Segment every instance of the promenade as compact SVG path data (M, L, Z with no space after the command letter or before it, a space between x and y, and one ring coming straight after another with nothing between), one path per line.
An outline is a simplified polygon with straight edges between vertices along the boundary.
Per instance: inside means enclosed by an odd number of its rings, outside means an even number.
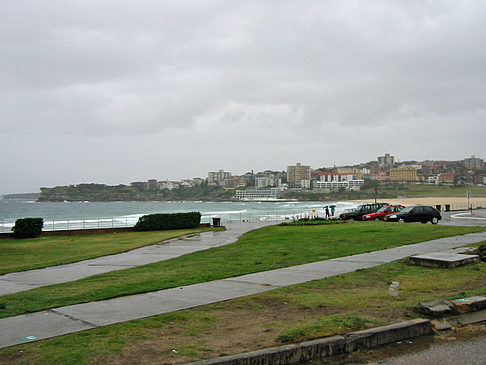
M192 285L106 300L62 307L0 320L0 347L5 347L147 317L171 312L259 293L283 287L302 283L373 267L408 257L412 255L436 252L446 252L462 246L486 240L486 232L481 232L418 243L400 247L262 272ZM5 275L0 278L0 289L2 293L15 292L44 285L72 280L103 272L140 265L179 256L183 254L231 243L245 232L268 224L237 223L229 226L227 231L204 233L174 240L120 254L68 265Z

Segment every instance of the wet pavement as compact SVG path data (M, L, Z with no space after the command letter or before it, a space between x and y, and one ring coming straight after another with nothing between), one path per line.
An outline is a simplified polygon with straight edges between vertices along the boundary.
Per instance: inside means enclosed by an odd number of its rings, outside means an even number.
M445 212L441 212L442 218L440 224L450 225L471 226L486 226L486 209L477 209L470 211L459 211Z
M158 244L143 247L126 252L78 262L70 264L49 267L41 269L12 273L0 276L0 296L10 294L44 286L63 283L77 280L87 277L112 271L126 269L166 260L194 252L233 243L242 235L251 230L275 223L271 222L243 223L238 222L229 224L226 231L215 231L189 235L165 241Z
M434 252L446 252L462 246L486 240L486 232L476 233L446 238L378 251L246 275L226 279L95 302L85 303L2 319L0 321L0 348L122 322L194 307L263 292L274 289L315 280L377 266L413 255ZM250 223L246 222L229 225L227 231L202 233L185 237L123 253L77 263L7 275L0 277L0 294L25 290L35 287L74 280L103 272L107 272L168 259L193 252L223 245L236 241L243 233L276 222ZM457 224L465 219L448 216L444 219L444 223ZM486 218L486 210L480 213Z
M186 286L105 300L62 307L0 320L0 348L32 341L147 317L255 294L287 286L347 273L384 264L416 254L440 251L448 251L458 247L486 240L486 232L481 232L418 243L395 248L306 264ZM239 226L233 228L233 236L238 236L244 228ZM216 234L218 244L228 241L229 235L222 241L220 236ZM181 246L185 247L187 242L182 240ZM169 246L172 250L176 246Z

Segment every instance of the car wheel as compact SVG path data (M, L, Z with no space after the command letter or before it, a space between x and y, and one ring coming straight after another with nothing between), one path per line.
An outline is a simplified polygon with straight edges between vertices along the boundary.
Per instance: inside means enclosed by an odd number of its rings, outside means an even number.
M439 220L438 219L437 217L433 217L431 221L432 224L437 224Z
M374 219L375 221L379 221L381 219L379 217L375 217Z
M405 222L403 218L399 218L398 221L402 223L404 223Z

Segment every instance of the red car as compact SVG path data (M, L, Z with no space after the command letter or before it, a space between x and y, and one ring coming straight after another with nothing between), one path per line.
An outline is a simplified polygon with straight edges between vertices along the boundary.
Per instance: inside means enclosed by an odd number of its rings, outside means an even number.
M404 206L400 205L389 205L381 208L377 211L377 212L364 215L362 219L365 221L378 220L383 220L385 216L389 215L390 214L399 212L405 208Z

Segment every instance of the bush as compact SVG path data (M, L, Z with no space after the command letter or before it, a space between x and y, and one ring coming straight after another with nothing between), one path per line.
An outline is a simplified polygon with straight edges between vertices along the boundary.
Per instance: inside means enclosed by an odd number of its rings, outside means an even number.
M14 233L16 237L21 238L26 238L37 237L41 235L43 226L43 218L23 218L21 219L17 219L14 226L11 229Z
M140 217L134 228L135 231L167 230L176 229L180 229L197 228L200 224L200 220L201 216L200 212L191 212L187 213L158 214L143 215L145 216Z

